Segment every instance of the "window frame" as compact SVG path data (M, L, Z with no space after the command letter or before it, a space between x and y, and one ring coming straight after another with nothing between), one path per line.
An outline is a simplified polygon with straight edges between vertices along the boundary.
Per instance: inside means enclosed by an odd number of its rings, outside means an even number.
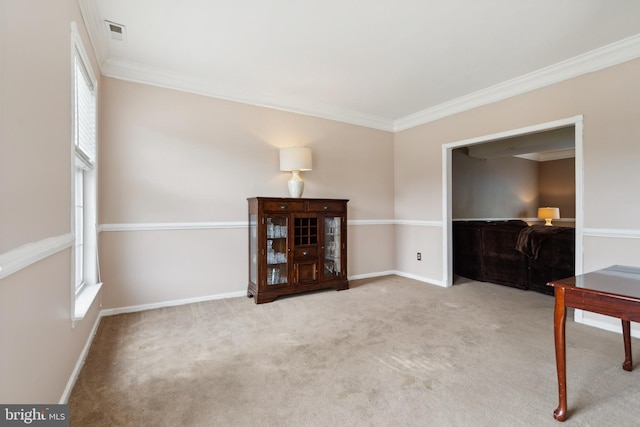
M71 227L74 237L71 260L71 282L70 286L71 302L71 317L73 326L84 317L97 297L102 284L100 279L97 248L97 166L98 86L76 25L73 21L71 27L71 121L72 138L71 145ZM88 94L90 103L89 108L83 112L79 110L80 104L85 103Z

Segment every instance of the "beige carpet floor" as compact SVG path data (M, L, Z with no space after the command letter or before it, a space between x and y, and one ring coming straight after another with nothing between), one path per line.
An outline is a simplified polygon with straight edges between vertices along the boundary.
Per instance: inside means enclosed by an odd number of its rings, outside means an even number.
M461 280L451 288L443 288L395 276L353 281L349 290L338 292L331 290L281 298L269 304L255 305L251 298L234 298L104 317L69 400L71 426L519 426L561 426L552 416L558 400L553 337L553 297L491 284ZM565 426L637 426L640 422L640 369L630 373L621 369L624 353L621 335L574 323L569 315L567 326L567 348L569 417ZM633 348L638 354L638 340L633 339Z

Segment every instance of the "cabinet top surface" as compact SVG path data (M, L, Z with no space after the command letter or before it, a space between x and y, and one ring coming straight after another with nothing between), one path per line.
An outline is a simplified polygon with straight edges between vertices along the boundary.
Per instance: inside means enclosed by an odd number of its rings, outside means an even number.
M252 200L261 201L282 201L282 202L286 201L290 202L297 201L332 201L347 202L350 200L346 199L322 198L298 198L276 197L251 197L246 199L250 201Z

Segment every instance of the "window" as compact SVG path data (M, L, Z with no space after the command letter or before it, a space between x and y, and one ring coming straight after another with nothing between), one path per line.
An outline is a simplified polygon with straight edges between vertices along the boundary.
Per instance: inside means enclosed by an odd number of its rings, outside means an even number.
M80 293L83 289L85 284L84 275L84 228L85 224L84 215L85 212L84 207L84 169L76 164L74 182L75 187L74 198L75 205L74 214L75 214L74 221L75 225L74 229L75 243L75 272L74 277L75 281L74 292L76 294Z
M96 80L91 70L75 26L72 26L73 86L73 163L74 167L73 180L73 224L75 240L73 262L74 277L72 291L72 319L76 321L84 317L100 288L97 258L97 239L96 232L97 210L96 187L97 135L96 131L97 115Z

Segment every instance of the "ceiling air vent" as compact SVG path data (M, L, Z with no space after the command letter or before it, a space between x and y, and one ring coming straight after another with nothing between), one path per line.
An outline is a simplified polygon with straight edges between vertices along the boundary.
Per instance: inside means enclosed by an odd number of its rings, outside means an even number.
M106 26L109 34L112 40L122 41L126 41L126 27L123 25L108 21L105 21Z

